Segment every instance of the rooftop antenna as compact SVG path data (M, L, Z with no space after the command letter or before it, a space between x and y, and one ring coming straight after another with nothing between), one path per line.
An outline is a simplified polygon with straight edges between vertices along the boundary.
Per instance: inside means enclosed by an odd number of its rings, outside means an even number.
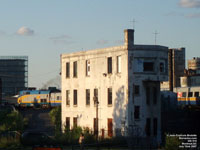
M155 46L157 41L157 36L159 33L155 30L156 31L152 34L155 34Z
M135 22L136 22L134 18L132 21L130 21L133 25L133 29L135 29Z

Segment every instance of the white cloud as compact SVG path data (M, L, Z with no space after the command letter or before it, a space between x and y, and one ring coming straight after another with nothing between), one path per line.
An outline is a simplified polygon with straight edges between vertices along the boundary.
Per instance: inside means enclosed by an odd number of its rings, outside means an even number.
M23 26L24 27L19 28L17 32L18 35L30 36L34 35L34 30L31 29Z
M200 0L180 0L179 4L181 7L190 8L200 8Z

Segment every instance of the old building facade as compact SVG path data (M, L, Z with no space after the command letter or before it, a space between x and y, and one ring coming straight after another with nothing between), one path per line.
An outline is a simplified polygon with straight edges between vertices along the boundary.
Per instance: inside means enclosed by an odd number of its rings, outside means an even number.
M72 128L76 126L86 127L94 131L98 128L98 134L105 137L110 136L125 135L129 135L145 137L154 137L159 142L161 138L161 125L160 114L161 110L160 93L160 81L168 81L168 48L163 46L149 45L134 45L134 30L130 29L124 30L125 40L124 45L116 47L84 51L61 55L61 70L62 102L62 122L63 128Z

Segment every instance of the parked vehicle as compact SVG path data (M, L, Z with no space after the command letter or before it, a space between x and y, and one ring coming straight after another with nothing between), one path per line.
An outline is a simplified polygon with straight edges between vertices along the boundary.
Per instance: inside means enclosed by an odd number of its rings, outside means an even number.
M25 146L51 146L49 145L54 146L55 144L55 140L49 136L44 132L36 131L26 131L28 132L24 132L21 137L21 144Z

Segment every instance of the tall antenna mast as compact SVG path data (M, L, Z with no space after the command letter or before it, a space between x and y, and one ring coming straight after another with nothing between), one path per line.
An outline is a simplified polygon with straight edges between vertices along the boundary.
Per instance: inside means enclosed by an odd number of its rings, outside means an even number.
M134 18L132 21L130 21L133 25L133 29L135 29L135 22L136 22Z
M154 32L155 36L155 44L156 46L157 39L157 35L160 34L156 31Z

